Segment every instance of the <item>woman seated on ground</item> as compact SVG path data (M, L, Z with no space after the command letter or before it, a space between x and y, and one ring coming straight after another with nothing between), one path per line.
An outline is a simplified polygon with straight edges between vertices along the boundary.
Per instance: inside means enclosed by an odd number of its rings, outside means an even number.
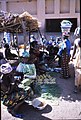
M39 46L37 42L38 41L34 41L30 43L30 48L29 55L30 53L30 58L35 65L37 70L38 67L39 61L40 52L39 49Z
M15 55L17 54L11 53L8 43L7 45L6 43L4 47L5 49L5 55L6 59L9 59L7 60L12 59L13 59L19 56Z
M26 98L27 100L29 96L30 98L31 92L30 86L27 90L26 90L22 88L21 89L18 85L20 84L14 79L14 76L12 68L10 64L8 63L4 64L3 64L0 66L0 68L1 66L0 71L2 75L0 82L1 84L1 90L2 96L1 94L1 99L4 105L7 106L8 111L14 116L17 117L17 115L15 110L17 110L16 107L17 109L17 104L20 105L18 104L23 103ZM22 76L21 77L21 78L19 82L21 82Z
M43 58L43 56L45 52L41 51L40 50L40 45L36 42L38 41L34 41L30 43L30 51L29 52L30 56L29 60L30 58L29 62L30 61L34 64L35 64L37 74L44 73L45 73L46 69L44 67L44 63L45 65Z

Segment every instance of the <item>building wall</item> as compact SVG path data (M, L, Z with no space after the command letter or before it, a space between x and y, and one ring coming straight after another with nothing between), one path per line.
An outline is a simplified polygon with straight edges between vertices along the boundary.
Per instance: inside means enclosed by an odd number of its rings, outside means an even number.
M80 0L0 0L0 10L1 10L14 13L19 13L19 14L25 11L27 11L35 17L41 22L41 30L45 31L45 20L48 19L54 19L69 18L77 18L77 26L80 26Z

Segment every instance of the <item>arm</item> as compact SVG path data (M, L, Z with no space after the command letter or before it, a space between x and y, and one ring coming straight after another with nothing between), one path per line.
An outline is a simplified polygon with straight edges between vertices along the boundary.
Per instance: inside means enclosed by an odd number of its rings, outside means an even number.
M73 52L71 59L72 60L76 52L77 47L75 43L74 47Z

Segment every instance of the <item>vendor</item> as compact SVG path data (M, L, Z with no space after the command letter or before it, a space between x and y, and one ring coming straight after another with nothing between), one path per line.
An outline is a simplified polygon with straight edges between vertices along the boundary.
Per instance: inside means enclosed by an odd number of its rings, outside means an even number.
M8 111L14 116L16 117L17 116L22 116L16 113L17 108L17 104L20 103L24 102L25 99L28 99L29 96L30 98L31 92L30 86L26 91L24 88L20 88L16 83L14 79L13 72L13 70L10 64L8 63L4 64L3 63L0 67L0 71L2 75L2 76L1 80L2 78L1 86L1 99L4 105L7 106Z
M11 53L11 52L8 44L5 44L4 49L5 47L5 55L6 59L9 59L7 60L12 59L19 57L15 54L13 53Z
M68 40L69 34L65 34L67 33L63 34L63 42L61 46L60 47L59 51L58 52L58 56L60 56L61 61L61 65L62 71L61 74L62 72L62 77L65 78L69 78L70 77L69 68L70 54L71 44L69 38Z
M61 64L62 71L61 74L62 72L62 77L66 79L70 77L69 66L70 59L70 55L71 43L69 39L70 33L70 29L72 25L72 23L71 22L67 20L63 20L61 23L62 33L62 37L63 37L62 41L63 41L58 52L58 56L60 56Z

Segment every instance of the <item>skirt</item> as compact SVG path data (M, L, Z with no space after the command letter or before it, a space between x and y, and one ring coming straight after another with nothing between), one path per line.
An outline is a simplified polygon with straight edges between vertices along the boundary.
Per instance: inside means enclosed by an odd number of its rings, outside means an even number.
M69 76L69 62L70 58L67 53L68 52L63 52L61 58L61 64L62 72L61 73L63 78L69 78L70 74Z

